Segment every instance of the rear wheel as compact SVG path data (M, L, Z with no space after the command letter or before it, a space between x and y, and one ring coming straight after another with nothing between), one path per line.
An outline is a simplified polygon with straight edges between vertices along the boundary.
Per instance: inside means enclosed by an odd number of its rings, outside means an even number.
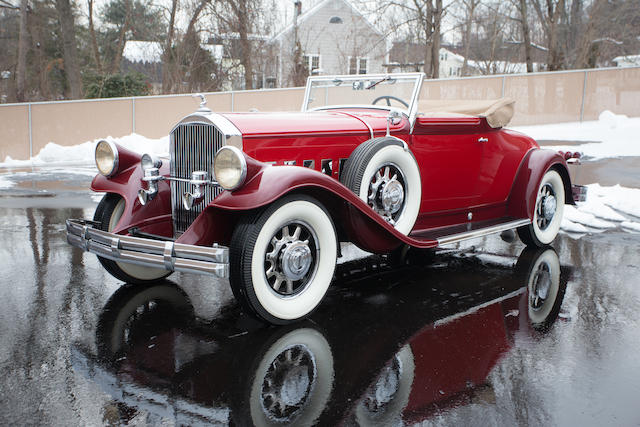
M259 318L275 324L286 324L300 319L310 314L322 300L331 282L336 263L337 251L337 239L332 220L322 205L313 198L304 195L286 196L262 211L245 218L234 230L230 248L230 282L234 294L247 309Z
M151 283L169 276L172 272L163 269L144 267L132 264L115 262L115 261L104 258L98 256L98 259L104 268L112 275L118 279L128 283L139 284ZM97 207L94 216L94 221L99 222L101 230L110 232L115 229L123 214L125 209L125 200L120 196L116 194L108 193L103 198Z
M565 194L563 180L557 171L553 170L548 170L542 178L538 191L532 224L518 228L518 235L525 245L541 247L550 244L556 237L560 229L564 208Z

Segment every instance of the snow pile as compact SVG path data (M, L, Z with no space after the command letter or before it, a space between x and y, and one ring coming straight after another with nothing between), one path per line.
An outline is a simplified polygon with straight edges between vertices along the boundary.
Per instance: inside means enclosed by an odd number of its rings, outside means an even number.
M159 42L143 41L130 40L125 43L123 51L123 57L129 61L135 63L141 62L142 63L160 63L163 49Z
M28 160L15 160L8 155L3 163L0 163L0 167L48 166L57 165L94 165L94 153L97 142L103 139L116 143L132 151L140 153L148 153L168 157L169 153L169 137L167 136L157 139L151 139L134 133L129 135L118 138L109 137L105 138L101 138L73 146L63 146L50 142L35 156Z
M624 115L617 115L609 111L605 111L600 114L598 121L576 122L518 127L513 128L537 140L578 141L584 141L589 143L579 145L555 146L546 146L545 148L561 151L578 151L594 159L629 156L640 156L640 118L630 118Z
M5 189L13 187L15 184L15 183L6 179L1 176L0 177L0 189Z
M561 228L565 231L575 233L586 233L592 231L600 231L619 227L631 231L640 231L640 193L640 189L626 188L618 185L606 187L596 184L587 185L588 189L587 201L578 203L577 207L566 204Z

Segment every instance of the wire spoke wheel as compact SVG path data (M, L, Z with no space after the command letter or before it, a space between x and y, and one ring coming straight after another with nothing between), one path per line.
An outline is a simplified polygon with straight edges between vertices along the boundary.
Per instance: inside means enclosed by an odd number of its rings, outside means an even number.
M318 240L314 233L308 226L301 222L293 222L285 225L272 237L265 255L265 273L266 279L273 291L280 295L291 296L303 291L315 273L319 249Z
M384 163L374 174L370 179L367 198L368 205L388 222L394 225L403 212L405 204L406 182L404 175L397 165L390 163Z

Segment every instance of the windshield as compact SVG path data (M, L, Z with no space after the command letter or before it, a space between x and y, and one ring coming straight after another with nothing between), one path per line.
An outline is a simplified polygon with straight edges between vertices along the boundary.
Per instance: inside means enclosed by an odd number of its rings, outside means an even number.
M315 76L308 79L302 111L349 106L369 106L373 105L383 108L396 108L402 110L409 116L417 107L417 99L424 76L422 73L406 73L404 74L357 75L329 76Z

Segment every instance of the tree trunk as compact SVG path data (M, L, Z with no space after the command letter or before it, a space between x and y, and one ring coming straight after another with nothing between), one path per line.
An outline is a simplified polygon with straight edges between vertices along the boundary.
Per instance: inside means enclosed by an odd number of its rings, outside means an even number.
M530 31L528 21L527 0L519 0L519 6L521 18L521 27L523 35L523 43L527 73L533 73L533 67L531 51L532 46L531 45Z
M95 31L93 19L93 4L94 0L88 0L88 10L89 28L91 40L93 54L96 67L99 73L103 72L98 46Z
M468 66L468 59L470 51L470 44L471 32L473 21L473 17L477 4L477 0L469 0L469 3L466 3L467 9L466 25L465 29L464 38L464 55L463 64L461 72L461 76L467 76Z
M173 87L173 75L174 59L172 51L172 48L175 30L175 17L178 5L178 0L172 0L172 5L170 15L167 38L164 46L162 66L162 92L166 94L171 92Z
M124 46L126 39L126 32L128 28L131 10L131 0L125 0L125 19L122 28L121 27L115 59L112 65L111 72L114 74L119 72Z
M82 97L82 85L76 45L75 29L74 18L69 0L56 0L56 7L59 17L63 48L64 69L69 91L67 95L72 99L77 99Z
M424 65L424 72L427 78L431 78L432 76L433 48L432 50L433 38L433 10L431 0L426 1L426 16L423 22L425 37Z
M248 31L249 26L247 4L242 0L237 10L238 14L238 31L240 40L241 54L241 61L244 68L245 89L253 89L253 82L252 55L250 42L248 39Z
M436 0L435 5L435 9L433 15L433 32L432 36L433 40L432 47L432 78L439 78L439 59L441 28L441 21L443 9L442 0Z
M20 7L19 39L18 44L18 53L16 73L16 98L17 102L23 102L26 100L25 93L26 71L26 59L28 47L27 17L28 9L28 0L22 0Z

